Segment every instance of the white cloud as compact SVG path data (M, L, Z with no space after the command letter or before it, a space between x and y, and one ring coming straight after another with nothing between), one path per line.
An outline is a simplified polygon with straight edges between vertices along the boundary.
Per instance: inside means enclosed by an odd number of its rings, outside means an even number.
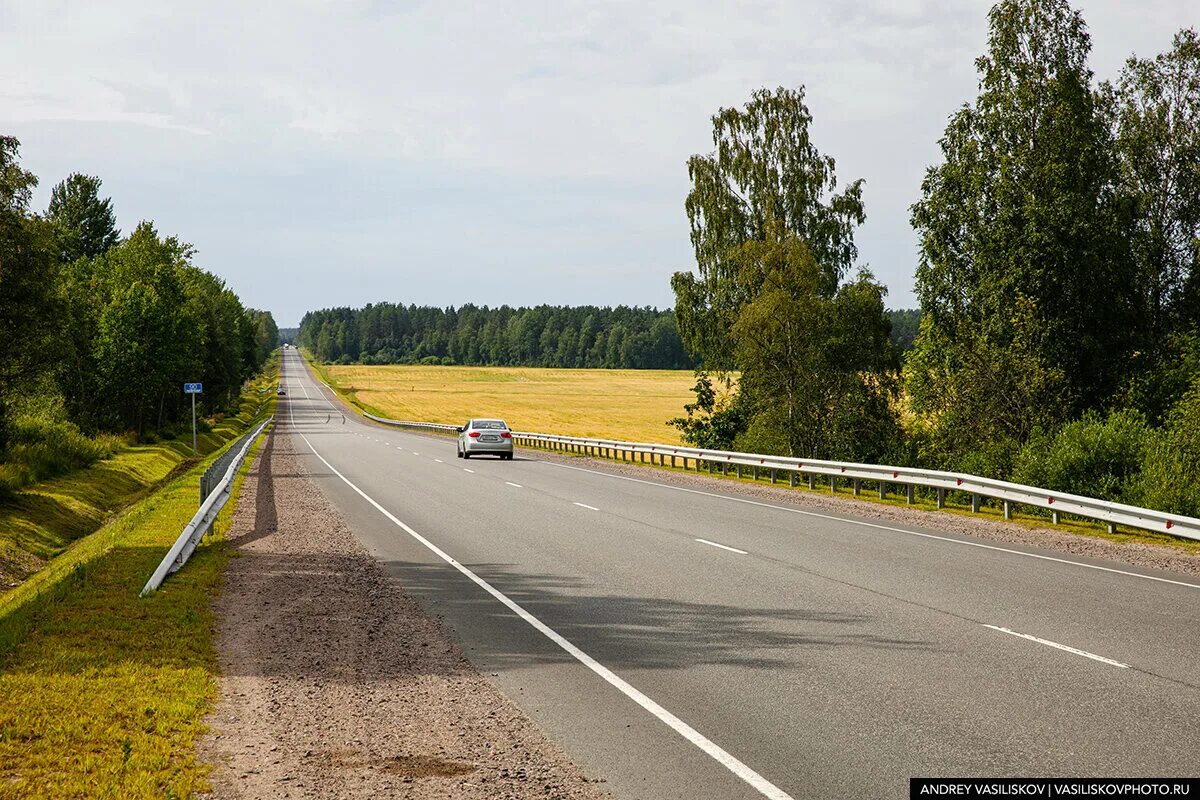
M316 198L338 197L336 214L389 221L429 268L470 277L473 263L529 263L529 281L517 271L502 282L527 298L566 302L670 302L667 276L690 261L682 206L687 156L710 147L709 117L718 107L742 103L755 87L807 84L818 146L836 156L842 181L866 177L869 221L859 236L863 256L893 288L891 302L908 305L915 248L906 213L950 111L975 95L974 58L984 46L988 0L861 0L857 2L554 2L451 4L436 2L180 3L121 0L105 3L0 1L0 129L23 138L26 162L51 182L74 168L101 174L127 227L139 216L167 217L180 233L229 263L207 263L268 305L278 288L263 265L321 268L352 244L354 252L397 252L386 223L364 230L331 226L300 254L265 239L250 258L237 252L242 222L274 219L291 207L301 229L332 225L318 203L298 205L294 177ZM1082 9L1093 30L1097 76L1111 77L1129 52L1157 53L1190 18L1181 2L1149 0L1132 7L1115 0L1085 0ZM529 247L561 237L560 252L494 254L472 251L455 231L490 227L489 209L500 203L512 232L490 239L491 246ZM593 225L587 237L532 226L544 209L510 205L529 202L536 187ZM555 262L592 266L594 281L552 280ZM194 185L218 194L211 204L171 195ZM390 285L381 272L380 295L415 291L413 283ZM325 300L291 286L299 310ZM429 300L446 303L480 299L447 292ZM452 199L424 209L426 197L446 191ZM453 266L432 263L449 250Z

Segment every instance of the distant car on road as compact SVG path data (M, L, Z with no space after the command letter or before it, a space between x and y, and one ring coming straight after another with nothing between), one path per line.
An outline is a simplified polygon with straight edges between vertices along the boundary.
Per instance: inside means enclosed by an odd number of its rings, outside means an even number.
M286 389L282 386L280 386L277 390L277 395L281 396L285 396L286 394Z
M474 455L489 454L497 455L503 460L511 460L513 456L513 443L511 430L503 420L495 419L473 419L457 429L459 433L457 452L457 457L467 459Z

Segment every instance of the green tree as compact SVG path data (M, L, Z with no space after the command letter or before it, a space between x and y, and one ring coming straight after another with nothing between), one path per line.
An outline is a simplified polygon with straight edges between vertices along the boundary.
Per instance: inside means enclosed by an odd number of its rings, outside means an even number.
M747 241L732 256L742 282L758 284L758 293L742 308L731 330L736 361L741 371L739 391L746 400L750 416L748 430L739 444L740 449L808 457L866 461L880 458L892 448L900 433L890 406L895 398L896 357L889 338L890 326L884 314L883 297L885 290L863 271L854 281L843 283L831 297L824 292L827 274L802 240L773 230L766 241Z
M1122 231L1122 206L1115 193L1116 163L1110 133L1093 91L1087 61L1091 43L1083 19L1063 0L1002 0L989 13L988 52L977 60L981 89L975 102L953 115L941 141L943 162L928 170L911 216L921 247L916 279L923 317L915 354L910 354L909 389L917 405L935 413L935 421L977 419L968 431L949 432L965 447L983 446L1002 432L1024 437L1031 428L1012 423L1012 417L1043 417L1048 409L1063 419L1074 410L1105 404L1122 380L1135 339L1137 281ZM1000 394L1025 405L1006 411L1008 419L995 419ZM1024 382L1027 369L1037 390L1013 392L1013 381Z
M1130 212L1127 232L1135 265L1139 324L1142 342L1133 360L1136 370L1121 400L1140 409L1157 423L1186 390L1197 367L1195 354L1200 343L1200 38L1192 28L1177 32L1170 50L1151 59L1129 58L1116 84L1105 84L1104 91L1113 122L1119 166L1119 188Z
M1116 85L1105 87L1114 115L1121 187L1134 205L1133 252L1140 275L1139 287L1143 288L1144 318L1153 341L1171 332L1200 325L1200 175L1200 38L1193 28L1176 33L1171 50L1152 59L1129 58Z
M999 476L1008 475L1019 447L1037 430L1053 430L1062 424L1066 404L1064 374L1040 357L1038 344L1043 336L1033 301L1018 295L1008 313L1008 328L1002 336L980 331L969 318L959 319L956 328L947 333L922 316L917 347L909 353L903 373L912 409L932 422L934 452L927 454L929 460L940 462L952 455L956 468L979 474Z
M860 178L838 194L834 159L819 152L808 136L812 117L804 101L804 87L792 90L780 87L773 92L765 89L755 92L744 108L722 108L713 118L713 153L693 156L687 164L692 187L685 202L699 275L681 271L672 277L679 331L686 349L710 370L731 370L735 361L728 334L742 307L756 295L759 286L743 282L731 254L749 240L765 240L769 221L780 226L784 234L797 237L808 247L821 271L820 294L831 297L858 254L853 239L854 227L865 219Z
M842 281L855 260L854 227L865 220L860 179L838 193L834 159L819 152L808 135L812 120L802 90L757 91L743 109L722 109L713 118L713 154L693 156L688 163L692 187L686 201L698 273L676 273L672 280L679 332L686 349L701 361L696 402L687 407L688 416L673 421L689 442L728 440L731 425L746 426L734 433L734 447L814 457L877 458L895 441L897 429L891 407L896 362L882 303L883 289L865 272L848 284ZM709 372L720 377L739 371L737 399L717 409Z
M14 137L0 136L0 452L7 442L8 404L18 395L28 391L53 362L57 351L58 317L55 268L49 231L42 221L27 212L36 177L20 167L18 160L20 142Z
M95 258L113 246L120 239L110 197L101 199L99 193L102 182L97 177L74 173L53 188L47 214L54 227L57 256L62 263L69 263L81 258Z
M95 348L100 380L97 401L107 427L133 431L141 435L160 424L170 409L175 409L179 387L204 345L202 323L188 315L182 271L191 249L172 238L161 240L151 224L143 221L129 238L103 255L102 266L108 277L111 298L99 315Z

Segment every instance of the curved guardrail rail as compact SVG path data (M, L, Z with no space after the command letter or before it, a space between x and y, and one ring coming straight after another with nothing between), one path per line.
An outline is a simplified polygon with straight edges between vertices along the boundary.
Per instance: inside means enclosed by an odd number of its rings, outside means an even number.
M273 416L263 421L254 431L244 437L244 441L217 484L212 486L196 513L186 526L150 578L139 595L143 597L158 589L169 574L175 572L185 564L229 498L233 481L250 447L266 427L273 420Z
M1200 540L1200 519L962 473L701 449L683 446L513 431L516 444L594 456L646 462L701 471L705 469L727 475L732 469L741 477L748 468L757 479L764 470L773 482L784 476L792 486L804 478L812 488L816 476L828 477L832 490L840 479L848 481L857 494L863 480L877 484L881 498L887 495L888 487L903 487L910 503L914 501L914 487L935 489L939 508L944 505L948 491L964 492L971 496L972 510L977 511L984 498L1000 501L1006 519L1011 517L1017 505L1048 510L1055 525L1063 513L1104 522L1111 533L1120 525ZM374 421L398 427L452 433L456 426L433 423L391 420L367 414Z

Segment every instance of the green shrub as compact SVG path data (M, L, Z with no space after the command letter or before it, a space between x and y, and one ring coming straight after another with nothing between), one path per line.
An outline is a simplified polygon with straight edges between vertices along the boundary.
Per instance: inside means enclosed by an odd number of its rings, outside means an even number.
M0 495L10 495L22 487L82 468L114 454L125 444L119 436L103 435L92 438L86 437L74 423L55 418L45 408L37 411L17 414L11 421L10 436L0 467Z
M1123 408L1104 417L1090 411L1081 418L1069 423L1054 434L1036 433L1017 454L1013 476L1015 481L1048 489L1113 501L1129 500L1137 494L1139 477L1144 457L1154 435L1141 413Z
M954 471L997 479L1009 479L1013 474L1016 462L1022 449L1018 443L1010 439L1001 439L984 444L957 457Z
M1200 378L1196 378L1190 391L1170 410L1165 425L1153 438L1146 449L1142 469L1137 484L1136 501L1144 506L1172 513L1200 517Z

